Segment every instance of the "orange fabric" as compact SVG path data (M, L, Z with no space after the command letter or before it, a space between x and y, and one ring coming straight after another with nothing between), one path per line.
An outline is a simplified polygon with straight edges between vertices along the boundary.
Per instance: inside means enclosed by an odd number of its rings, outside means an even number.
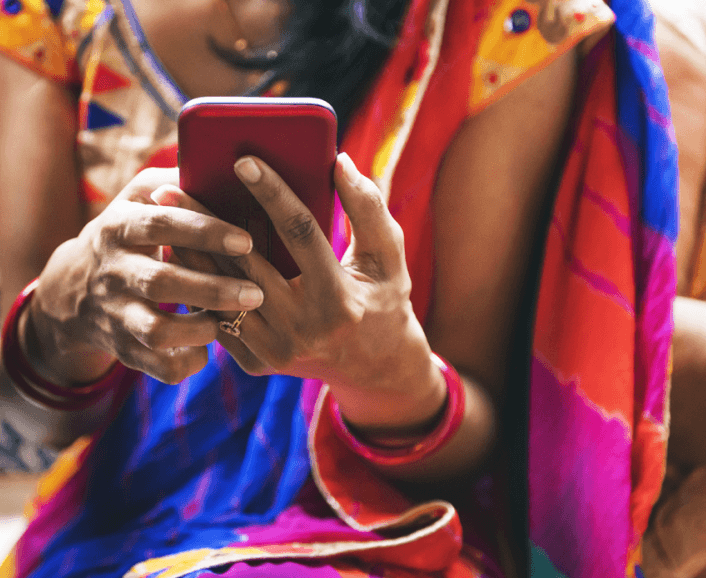
M617 148L617 128L609 120L616 116L613 82L614 70L612 64L603 66L587 100L594 114L584 114L585 123L578 127L576 147L590 148L590 154L572 157L565 170L563 187L574 190L573 197L566 195L558 198L548 236L544 269L547 290L538 303L536 324L549 330L535 335L535 351L567 379L581 375L580 390L592 402L610 414L617 414L625 424L633 424L633 396L624 394L632 385L634 372L633 359L624 353L634 349L634 317L635 297L634 272L625 268L624 264L632 262L632 244L629 235L623 234L616 225L600 226L609 218L606 212L597 210L593 199L586 196L586 190L601 191L601 201L612 204L616 213L626 219L628 214L627 200L629 196L622 166L614 166L621 156ZM569 269L559 265L568 257L575 265L599 274L606 279L619 280L612 300L595 290ZM575 331L567 335L559 329L566 323L575 325ZM612 326L596 331L596 318ZM594 117L605 118L605 122L594 123ZM577 312L575 316L567 318L567 312ZM593 362L597 358L605 361L601 363Z

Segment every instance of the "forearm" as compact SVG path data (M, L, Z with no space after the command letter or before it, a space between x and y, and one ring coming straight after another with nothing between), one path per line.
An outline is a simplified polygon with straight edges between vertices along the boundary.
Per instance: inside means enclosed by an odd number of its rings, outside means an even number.
M29 401L26 397L22 396L9 379L6 373L3 369L0 373L0 427L2 431L0 438L0 452L5 456L8 469L37 471L49 465L48 457L67 447L80 436L90 434L103 424L113 401L113 395L109 394L93 406L87 409L78 411L64 411L54 410ZM8 456L17 455L17 461Z
M462 478L467 481L479 472L487 462L495 446L497 427L497 418L494 404L485 391L474 380L461 376L465 397L463 404L463 417L457 431L439 449L423 459L399 466L378 466L383 474L393 479L420 484L448 481Z
M424 484L452 480L478 472L487 461L494 446L497 427L496 407L485 387L458 370L461 365L448 365L443 369L432 358L432 352L425 336L421 334L400 348L400 357L389 365L396 368L388 378L395 382L393 386L382 387L376 382L375 387L343 389L350 395L341 395L341 390L332 386L342 416L354 437L375 450L380 449L406 447L410 449L419 444L436 448L421 455L416 451L411 452L412 459L394 464L372 458L372 463L384 476L401 481Z
M39 343L33 329L29 307L24 307L19 314L10 312L6 321L3 339L3 362L0 368L0 417L5 433L2 446L5 454L21 449L24 458L30 457L29 461L17 457L15 465L24 470L23 463L31 468L32 456L50 455L51 451L61 449L69 445L79 436L91 433L105 421L119 393L116 388L117 380L107 380L105 389L90 404L77 406L71 398L72 383L59 377L62 373L54 371L48 377L46 373L47 364L37 366L36 359L47 359L40 353L53 350L49 345ZM42 401L47 397L53 399L53 392L47 392L44 385L24 373L23 363L28 364L41 378L46 379L66 393L65 399L58 406ZM98 368L97 360L88 358L87 363L80 359L73 360L75 366L81 371L73 373L80 375L86 373L87 367ZM93 353L93 357L106 358L105 353Z
M83 220L77 192L77 172L75 152L76 124L76 104L74 98L62 87L5 58L0 56L0 154L0 275L0 323L4 320L16 297L29 282L40 274L51 254L61 242L78 234ZM21 396L11 382L5 370L5 364L16 360L4 360L0 367L0 418L2 433L0 445L8 467L39 469L47 462L40 456L52 454L46 447L63 448L78 436L91 430L95 424L94 414L101 412L97 407L85 412L56 412L31 403ZM27 352L37 353L39 349L35 343ZM24 322L20 334L24 339Z

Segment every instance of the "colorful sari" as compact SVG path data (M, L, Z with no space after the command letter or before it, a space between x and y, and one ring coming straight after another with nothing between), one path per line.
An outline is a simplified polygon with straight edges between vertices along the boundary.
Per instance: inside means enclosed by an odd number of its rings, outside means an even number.
M340 147L378 182L404 232L416 314L423 320L430 302L433 261L430 202L437 170L445 150L460 125L562 53L580 44L584 54L580 100L543 252L532 338L532 360L527 362L526 396L515 410L523 417L508 482L514 499L511 514L528 549L533 575L591 577L640 575L640 539L663 476L667 430L665 424L676 226L675 150L665 89L651 35L650 15L644 0L616 0L611 4L618 21L613 32L595 44L614 19L604 4L579 0L412 0L396 46ZM327 392L320 384L286 377L255 378L245 375L221 347L213 344L207 368L174 388L142 375L126 376L131 392L108 429L66 451L42 483L31 507L29 528L1 568L2 577L87 576L175 577L184 576L503 576L493 532L503 528L503 512L494 508L499 480L487 477L469 486L474 512L457 512L447 501L414 504L338 441L322 408ZM153 55L128 0L31 0L1 3L0 46L12 56L58 81L81 84L79 151L84 163L83 197L88 201L108 201L142 165L174 165L174 117L184 98ZM338 206L332 246L340 256L347 243L345 217ZM130 124L137 106L143 113L139 128Z

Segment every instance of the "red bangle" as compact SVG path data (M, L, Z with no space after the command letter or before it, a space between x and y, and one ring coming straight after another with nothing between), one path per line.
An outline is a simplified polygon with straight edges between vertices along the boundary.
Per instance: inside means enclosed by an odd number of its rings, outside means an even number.
M384 466L396 466L412 463L427 457L435 452L448 442L458 430L463 420L465 409L465 388L459 375L451 365L437 355L432 353L432 360L441 370L445 378L448 392L444 412L440 422L431 433L406 447L398 448L384 448L367 445L354 436L346 426L342 417L339 406L332 395L328 396L328 410L330 414L332 427L337 436L355 453L377 465Z
M33 401L53 409L65 411L74 411L84 409L96 403L112 390L123 374L126 368L117 361L104 376L94 382L79 384L75 387L63 387L50 382L39 375L30 364L20 347L18 333L18 323L21 314L30 302L38 283L38 279L34 279L19 295L9 311L2 330L2 360L8 374L18 391Z

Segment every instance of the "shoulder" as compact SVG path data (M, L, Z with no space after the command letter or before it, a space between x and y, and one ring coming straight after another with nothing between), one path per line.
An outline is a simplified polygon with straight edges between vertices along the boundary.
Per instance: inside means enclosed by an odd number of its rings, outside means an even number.
M603 0L501 0L492 4L485 12L471 68L471 85L468 109L472 115L509 93L524 81L550 65L561 55L572 50L585 54L615 22L615 15Z
M80 45L89 34L98 18L108 8L104 0L15 0L4 2L0 11L0 51L29 68L43 75L63 83L75 81L75 59Z

